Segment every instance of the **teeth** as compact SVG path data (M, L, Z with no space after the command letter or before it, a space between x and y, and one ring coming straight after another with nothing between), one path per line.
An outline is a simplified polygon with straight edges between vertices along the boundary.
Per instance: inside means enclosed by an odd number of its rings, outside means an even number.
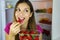
M25 19L21 17L20 19Z

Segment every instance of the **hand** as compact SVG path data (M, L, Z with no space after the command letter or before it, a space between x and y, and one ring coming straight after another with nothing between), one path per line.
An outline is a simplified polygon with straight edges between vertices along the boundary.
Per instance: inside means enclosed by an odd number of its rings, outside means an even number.
M8 33L12 36L14 36L20 32L20 28L21 24L18 22L13 22L10 27L10 32Z

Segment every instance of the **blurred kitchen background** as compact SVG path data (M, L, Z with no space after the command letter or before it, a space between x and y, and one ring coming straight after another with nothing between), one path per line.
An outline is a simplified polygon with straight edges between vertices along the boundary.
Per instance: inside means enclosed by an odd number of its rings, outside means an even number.
M30 0L32 3L34 10L35 16L36 24L39 24L43 30L43 40L52 40L50 39L51 37L51 29L52 17L52 0ZM5 7L6 7L5 11L6 15L6 24L10 22L12 22L14 10L15 5L18 0L6 0L5 3Z
M52 38L51 34L52 36L52 27L54 25L56 26L57 24L56 23L59 23L57 22L55 23L54 21L52 21L52 17L53 19L52 14L53 13L55 12L52 12L53 4L53 0L30 0L33 6L35 15L36 24L40 25L43 30L43 40L51 40ZM0 9L1 7L0 12L1 13L3 14L0 14L1 17L0 18L1 18L0 23L0 33L1 37L0 35L0 40L5 40L5 34L4 29L7 23L8 23L12 22L13 18L14 9L15 5L18 0L0 0ZM56 35L57 38L59 36L60 38L59 34L58 36ZM54 16L53 14L54 18L56 18L55 16ZM53 33L58 34L56 32ZM53 38L54 39L55 39L54 35ZM53 24L52 26L52 22L53 22ZM54 19L56 20L58 19ZM56 15L57 14L55 14L55 15ZM58 13L58 15L59 15L59 14ZM55 28L56 28L56 27L55 26ZM60 27L59 26L59 28L60 28ZM57 29L57 31L58 31L58 30Z
M39 24L43 30L43 40L52 40L50 39L51 37L51 29L52 17L52 0L30 0L33 6L35 15L36 24ZM5 0L5 24L7 24L11 22L12 22L13 18L14 10L15 5L18 0Z

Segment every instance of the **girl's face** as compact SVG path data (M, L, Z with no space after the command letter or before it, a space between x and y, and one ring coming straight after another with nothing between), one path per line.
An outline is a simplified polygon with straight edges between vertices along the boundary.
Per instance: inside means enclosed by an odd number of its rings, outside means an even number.
M30 7L25 3L21 3L17 6L15 14L16 20L20 22L22 24L26 24L24 23L28 22L29 18L33 15L32 14L30 11Z

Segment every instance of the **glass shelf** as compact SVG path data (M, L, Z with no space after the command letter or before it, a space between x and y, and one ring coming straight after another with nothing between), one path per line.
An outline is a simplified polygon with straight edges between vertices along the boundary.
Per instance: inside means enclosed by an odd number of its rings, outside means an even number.
M13 9L15 7L11 8L5 8L6 10L9 9Z
M49 30L50 32L52 25L45 24L41 23L38 24L40 25L42 29Z

